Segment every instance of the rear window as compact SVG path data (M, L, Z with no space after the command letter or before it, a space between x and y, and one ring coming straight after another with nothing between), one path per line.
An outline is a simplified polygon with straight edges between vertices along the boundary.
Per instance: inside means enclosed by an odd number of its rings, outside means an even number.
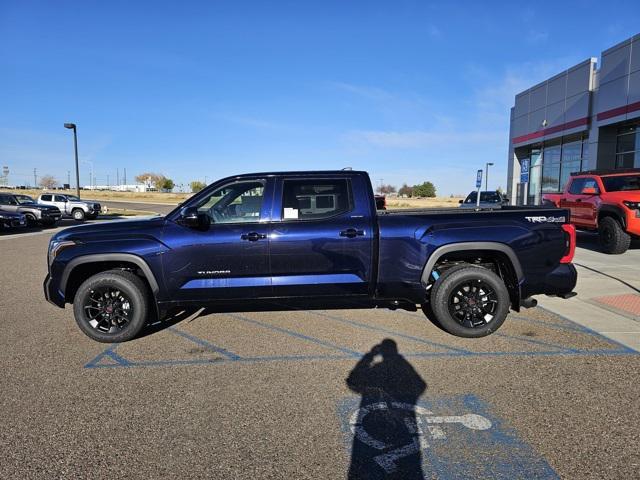
M609 192L620 191L627 191L640 190L640 175L634 175L615 176L607 177L602 177L602 181L604 185L605 190Z
M499 193L495 192L480 192L480 202L487 203L501 203L502 199ZM465 200L465 203L476 203L477 199L477 192L471 192Z

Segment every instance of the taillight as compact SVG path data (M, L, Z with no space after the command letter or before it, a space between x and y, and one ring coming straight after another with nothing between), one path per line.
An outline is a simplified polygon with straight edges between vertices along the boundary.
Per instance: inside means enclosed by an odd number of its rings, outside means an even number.
M576 230L574 225L570 224L563 224L562 228L565 233L565 243L566 247L564 256L560 259L560 263L564 264L571 263L574 257L576 245Z

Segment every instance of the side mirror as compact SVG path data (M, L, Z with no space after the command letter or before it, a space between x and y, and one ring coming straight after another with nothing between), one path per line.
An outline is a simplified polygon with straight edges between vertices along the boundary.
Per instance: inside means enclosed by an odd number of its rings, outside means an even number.
M463 204L464 202L464 200L459 200L459 204Z
M210 226L210 218L207 214L199 212L198 211L197 207L186 207L181 210L179 219L179 223L187 227L205 230Z
M596 195L597 193L596 189L593 187L585 187L584 189L583 187L581 194L586 195Z

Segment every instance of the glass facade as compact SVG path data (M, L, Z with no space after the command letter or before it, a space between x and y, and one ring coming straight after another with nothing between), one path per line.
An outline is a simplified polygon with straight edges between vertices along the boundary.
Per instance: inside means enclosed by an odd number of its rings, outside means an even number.
M588 138L586 134L582 134L575 136L567 137L561 140L556 140L532 146L521 158L530 158L530 171L528 188L527 203L536 205L541 203L541 197L543 193L554 193L562 191L572 172L581 171L583 161L588 155Z
M618 128L616 146L616 168L629 168L640 167L640 125L628 125Z

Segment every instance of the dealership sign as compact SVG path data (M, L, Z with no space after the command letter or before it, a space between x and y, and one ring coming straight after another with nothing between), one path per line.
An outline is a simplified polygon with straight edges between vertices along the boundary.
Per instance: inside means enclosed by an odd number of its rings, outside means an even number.
M521 164L520 183L528 183L529 181L529 174L530 160L528 159L524 159Z

